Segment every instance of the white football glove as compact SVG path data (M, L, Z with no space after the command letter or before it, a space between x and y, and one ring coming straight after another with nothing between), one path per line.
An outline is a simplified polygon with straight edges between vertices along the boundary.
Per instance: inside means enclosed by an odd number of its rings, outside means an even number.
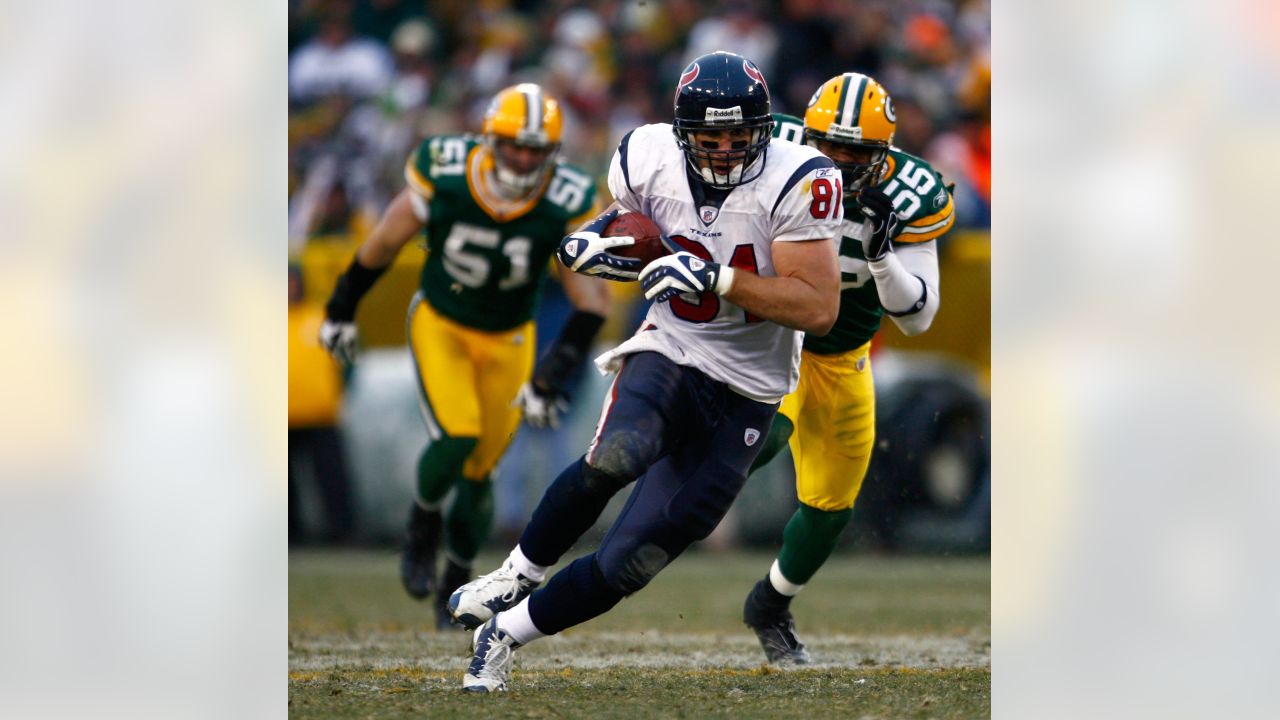
M554 429L558 428L560 415L568 409L568 401L561 395L543 395L533 386L532 382L526 382L520 389L511 405L522 408L525 421L532 427L541 428L549 427Z
M354 322L340 322L326 319L322 324L319 333L321 345L338 362L344 366L353 365L356 354L357 329Z

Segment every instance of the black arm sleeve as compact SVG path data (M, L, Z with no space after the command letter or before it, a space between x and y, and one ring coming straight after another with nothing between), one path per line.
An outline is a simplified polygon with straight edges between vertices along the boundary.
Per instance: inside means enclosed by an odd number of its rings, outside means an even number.
M326 315L328 319L340 322L353 322L357 304L387 268L368 268L362 265L357 258L353 258L349 267L339 278L332 295L326 305Z
M563 394L568 381L585 357L594 338L605 321L603 316L578 309L568 320L556 341L538 363L535 369L532 381L535 388L546 394Z

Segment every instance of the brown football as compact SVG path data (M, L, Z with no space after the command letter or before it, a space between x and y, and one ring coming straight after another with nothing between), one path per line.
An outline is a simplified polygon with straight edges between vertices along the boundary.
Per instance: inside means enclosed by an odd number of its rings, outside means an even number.
M621 246L610 249L611 253L630 258L639 258L646 264L669 253L661 241L661 229L649 218L637 212L629 212L618 215L605 229L601 236L630 236L635 238L635 245Z

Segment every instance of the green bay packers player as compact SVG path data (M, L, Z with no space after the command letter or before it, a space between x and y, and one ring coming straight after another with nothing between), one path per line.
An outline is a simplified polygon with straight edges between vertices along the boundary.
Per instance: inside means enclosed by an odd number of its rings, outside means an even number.
M896 124L892 100L883 86L866 75L846 73L828 80L813 94L803 120L775 114L775 138L806 143L826 154L842 170L844 215L839 251L841 278L840 311L833 329L826 336L805 336L798 388L784 399L753 470L769 462L789 442L794 463L799 507L784 529L782 547L767 576L752 589L745 602L744 621L756 632L770 662L807 664L809 652L797 638L789 604L832 553L848 520L868 467L875 436L875 402L869 347L886 314L909 336L926 331L939 306L939 276L935 241L954 224L953 200L940 175L927 162L892 145Z
M557 103L535 84L521 84L499 91L485 113L482 136L427 137L410 157L405 168L407 187L397 195L340 279L329 302L321 340L341 363L354 359L356 304L410 240L425 230L427 255L407 322L408 341L420 386L419 398L430 441L418 463L417 493L401 563L401 578L408 594L420 600L436 592L437 626L447 629L449 616L442 604L458 586L469 580L471 563L491 529L493 509L491 475L518 426L522 409L527 422L535 426L554 425L565 404L565 386L604 321L610 301L604 281L568 271L560 278L575 309L557 340L535 368L534 312L549 261L565 234L574 231L597 210L594 183L587 174L557 159L563 120ZM441 534L445 540L444 572L437 583L436 564ZM441 511L451 490L453 500Z

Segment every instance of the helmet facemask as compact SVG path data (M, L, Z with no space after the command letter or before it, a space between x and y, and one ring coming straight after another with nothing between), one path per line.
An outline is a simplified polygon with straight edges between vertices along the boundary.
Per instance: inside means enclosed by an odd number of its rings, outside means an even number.
M694 175L715 189L728 189L752 181L762 173L773 126L771 118L761 121L728 125L720 124L676 122L674 130L678 142ZM707 133L715 133L720 136L714 139L715 148L708 147ZM746 131L731 134L733 130Z
M844 197L854 197L865 188L874 183L882 172L888 156L889 144L838 140L806 129L804 135L806 144L828 156L841 171ZM852 152L864 157L854 160L840 158L837 153L841 150Z
M513 198L526 196L542 183L553 167L560 147L559 143L523 142L490 133L486 139L487 146L494 160L494 179L498 189L503 195ZM530 161L530 156L536 153L546 153L541 159Z

